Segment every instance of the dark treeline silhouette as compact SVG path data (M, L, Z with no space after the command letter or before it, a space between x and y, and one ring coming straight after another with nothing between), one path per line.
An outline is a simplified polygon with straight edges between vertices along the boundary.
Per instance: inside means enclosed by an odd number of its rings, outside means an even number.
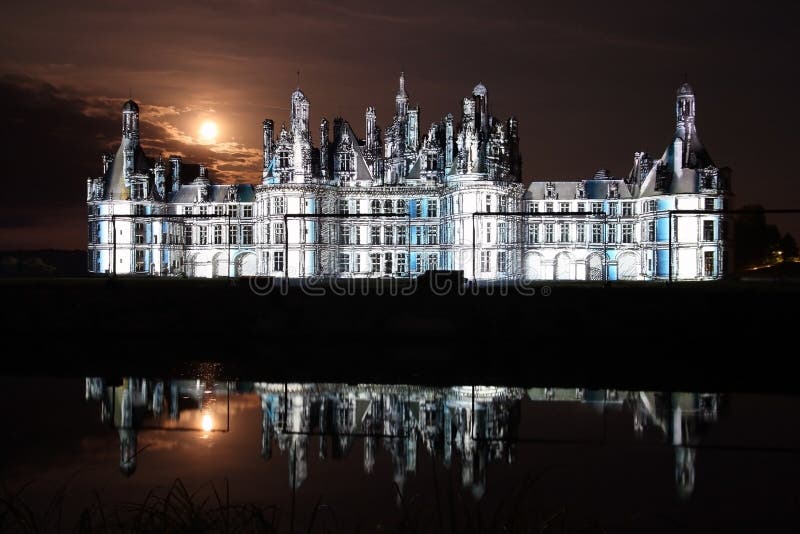
M75 277L87 276L87 261L86 251L82 250L15 250L11 251L0 251L0 277L38 277L42 276Z
M777 225L767 223L763 207L759 205L748 205L742 207L742 211L750 211L750 213L741 213L736 215L734 225L735 267L737 271L753 267L771 264L798 256L798 246L793 236L787 233L782 235Z

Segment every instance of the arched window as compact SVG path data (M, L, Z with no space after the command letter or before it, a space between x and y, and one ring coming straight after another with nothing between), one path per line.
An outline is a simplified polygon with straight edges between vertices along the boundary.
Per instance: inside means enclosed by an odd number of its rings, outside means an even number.
M403 214L407 213L406 202L405 200L401 199L397 201L396 207L397 213Z
M390 200L385 200L384 203L383 208L383 212L387 214L392 213L393 211L393 202Z

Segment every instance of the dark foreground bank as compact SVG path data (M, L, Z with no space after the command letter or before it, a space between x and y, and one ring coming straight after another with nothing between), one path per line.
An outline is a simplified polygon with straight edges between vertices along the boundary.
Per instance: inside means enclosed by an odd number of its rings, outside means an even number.
M224 361L227 374L240 378L269 375L271 380L369 382L540 384L567 386L706 390L792 391L796 388L785 367L797 344L795 311L800 293L799 284L757 281L702 284L563 284L465 287L448 280L412 285L401 283L283 285L273 280L116 279L1 279L2 316L0 332L10 348L3 362L3 374L47 374L57 376L167 374L177 372L185 361Z

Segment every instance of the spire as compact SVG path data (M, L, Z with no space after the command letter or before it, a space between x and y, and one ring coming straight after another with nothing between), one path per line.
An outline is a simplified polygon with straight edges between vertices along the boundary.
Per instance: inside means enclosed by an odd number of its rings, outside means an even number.
M398 91L396 95L396 115L399 117L404 117L408 109L408 96L405 89L405 81L404 72L401 72L399 83L399 87Z

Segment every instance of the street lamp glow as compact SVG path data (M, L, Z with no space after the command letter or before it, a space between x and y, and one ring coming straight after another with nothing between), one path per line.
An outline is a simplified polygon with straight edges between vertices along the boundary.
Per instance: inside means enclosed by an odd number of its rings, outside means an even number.
M201 427L203 431L207 432L211 431L211 430L213 426L213 422L211 416L207 414L206 414L202 416L201 425Z

